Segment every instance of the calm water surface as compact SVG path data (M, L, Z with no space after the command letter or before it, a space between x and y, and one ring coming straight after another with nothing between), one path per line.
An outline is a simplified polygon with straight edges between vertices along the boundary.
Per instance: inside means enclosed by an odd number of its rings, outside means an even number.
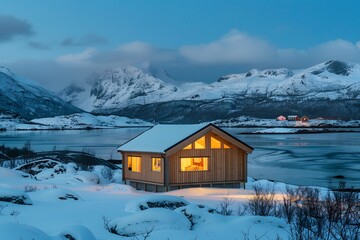
M249 130L245 129L228 128L224 129L256 149L249 157L248 175L257 178L264 178L288 182L295 184L299 184L329 186L336 186L338 181L333 177L339 175L345 176L347 182L347 186L352 186L360 188L360 133L334 133L312 134L266 134L246 135L240 133ZM116 151L118 146L144 131L147 128L124 128L120 129L90 130L46 131L16 131L0 132L0 144L4 144L8 146L17 147L23 146L26 141L30 140L32 149L36 151L43 151L57 149L65 149L82 151L84 150L95 154L106 159L113 158L119 159L120 157Z

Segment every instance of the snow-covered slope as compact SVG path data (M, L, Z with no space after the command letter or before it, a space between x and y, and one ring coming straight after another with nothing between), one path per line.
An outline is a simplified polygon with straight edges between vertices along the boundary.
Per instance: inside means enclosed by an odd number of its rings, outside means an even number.
M106 116L95 116L91 114L87 113L78 113L76 114L60 116L49 118L45 118L35 119L31 120L31 123L39 124L55 128L69 129L76 128L74 129L85 128L104 128L127 127L152 126L152 124L138 119L130 119L126 117L112 116L114 115Z
M55 116L58 115L69 114L77 112L81 112L81 110L67 103L52 93L32 82L15 75L9 70L3 67L0 67L0 112L6 112L15 113L27 119L31 119L37 117Z
M58 96L65 100L70 102L87 111L92 111L102 109L119 109L136 104L144 104L163 101L164 98L167 98L178 90L176 87L169 84L165 84L163 81L143 72L141 69L129 66L110 70L106 70L90 87L87 83L84 87L79 87L73 84L60 92Z
M280 199L286 186L293 187L282 183L275 183L264 180L255 181L251 180L245 189L197 188L183 189L166 193L153 193L138 191L127 185L121 184L121 179L107 178L104 170L109 169L102 166L95 166L92 172L78 170L79 166L73 163L63 164L59 163L53 168L43 168L34 176L20 171L0 167L0 196L7 194L13 196L26 195L33 205L24 205L7 202L0 202L1 209L0 222L0 235L3 240L55 240L66 239L89 240L148 239L169 239L173 240L192 239L206 240L225 239L243 239L256 240L261 236L265 239L290 239L290 225L286 223L285 219L269 216L258 216L247 213L243 216L238 216L235 209L245 205L254 195L253 186L259 183L275 189L276 197ZM141 211L131 212L126 211L129 205L139 202L139 198L145 202L153 202L161 206ZM228 208L233 214L227 217L218 213L214 210L224 202L224 198L231 199ZM159 204L169 201L184 202L185 206L175 206L176 209L167 209ZM90 180L88 176L96 176L104 181L98 183ZM121 174L120 170L110 170L112 175ZM64 169L55 173L53 169ZM48 177L37 178L39 175ZM321 191L326 192L327 188Z
M115 70L109 70L99 77L92 86L80 88L72 86L62 91L59 96L83 109L99 113L114 113L126 116L141 118L148 120L171 121L171 117L176 120L193 122L246 115L258 117L275 117L279 114L304 114L312 117L353 118L360 118L360 111L355 105L360 101L360 65L338 61L327 61L304 70L274 69L260 71L255 69L243 74L232 74L220 77L218 81L210 84L202 83L187 83L177 86L166 83L145 73L141 70L133 67L120 68ZM331 110L335 115L328 112L330 104L335 109ZM186 115L192 113L191 117Z
M13 116L5 115L0 115L0 130L38 130L81 129L103 129L107 128L130 127L149 127L154 125L150 123L139 119L132 119L125 117L121 117L112 115L108 116L97 116L87 113L76 113L76 114L56 116L57 117L43 118L33 119L29 121L21 118L14 118Z

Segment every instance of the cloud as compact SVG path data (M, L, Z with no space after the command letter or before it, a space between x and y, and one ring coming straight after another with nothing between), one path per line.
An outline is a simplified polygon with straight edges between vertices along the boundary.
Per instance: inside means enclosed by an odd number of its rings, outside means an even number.
M34 41L30 41L27 43L28 47L39 50L50 50L50 47L42 43Z
M112 68L130 65L145 68L160 78L168 74L178 82L196 81L211 82L226 74L246 72L253 68L261 69L276 68L284 68L296 69L305 68L330 60L340 60L360 63L360 41L354 43L341 39L331 40L306 49L286 48L280 48L263 39L237 31L232 31L216 40L198 45L188 45L173 49L160 48L145 42L137 41L122 44L109 50L104 50L93 48L86 48L82 51L64 54L55 58L42 61L36 61L30 60L8 64L0 63L8 67L15 72L39 81L46 87L56 91L60 90L72 81L80 82L86 80L88 76L95 72L101 72L107 68Z
M32 25L28 22L25 20L19 19L13 16L1 15L0 16L0 42L3 42L10 41L14 38L18 36L29 36L33 34Z
M280 68L284 67L291 68L304 68L322 62L335 59L353 62L360 62L360 42L354 43L341 39L332 40L307 49L289 49L279 48L264 40L239 31L234 30L217 40L208 43L196 45L184 46L179 49L180 54L191 63L200 65L211 66L221 66L225 67L238 65L238 66L253 68Z
M93 34L89 34L84 36L79 39L69 38L65 38L61 43L62 46L69 47L74 47L85 46L85 47L97 45L102 45L107 43L107 40L104 38L100 36Z
M138 41L134 41L129 43L123 44L112 50L108 51L99 52L93 55L91 59L94 62L108 64L106 63L127 64L136 64L144 62L160 62L173 61L177 56L177 50L165 49L161 48L157 48L147 43L142 42Z
M322 60L327 59L337 59L351 61L359 61L360 59L360 49L355 42L355 44L354 44L348 41L340 39L335 40L329 41L309 50L309 54L316 59Z
M95 48L90 48L78 53L72 53L60 56L61 57L56 58L56 62L63 64L83 64L89 61L90 57L96 52Z
M195 63L205 64L232 63L248 63L265 62L271 60L276 54L276 48L264 40L249 35L245 33L234 30L218 40L205 44L185 46L180 49L180 54L189 60Z

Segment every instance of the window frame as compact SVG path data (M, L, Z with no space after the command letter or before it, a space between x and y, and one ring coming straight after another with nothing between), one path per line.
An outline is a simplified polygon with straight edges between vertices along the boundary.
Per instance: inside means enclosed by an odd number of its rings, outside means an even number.
M203 172L210 171L209 167L210 157L211 156L186 156L184 157L179 157L180 171L181 172ZM194 159L192 160L193 162L195 158L201 158L203 162L205 158L207 161L207 163L203 165L206 165L207 167L207 169L201 170L182 170L182 166L181 168L182 163L182 159Z
M203 136L195 140L193 143L194 148L192 149L199 150L203 150L207 149L207 139L206 135L203 135ZM197 148L196 142L200 140L201 139L203 138L204 140L204 146L200 148L198 146ZM200 146L202 145L200 144L199 144Z
M128 155L127 158L127 170L131 172L140 173L141 173L141 169L142 165L141 163L142 161L142 157L140 156ZM139 159L138 166L139 164L138 170L140 171L134 171L133 168L133 159L131 158L137 158ZM131 170L130 167L130 157L131 159Z
M216 149L222 149L223 147L223 141L222 141L218 139L213 136L210 136L210 149L213 149L211 150ZM219 147L213 147L212 143L212 139L213 139L219 143Z
M162 170L162 164L163 158L161 157L151 157L151 171L154 172L161 172ZM159 170L154 170L154 160L157 160L155 159L159 160L160 164L159 165Z

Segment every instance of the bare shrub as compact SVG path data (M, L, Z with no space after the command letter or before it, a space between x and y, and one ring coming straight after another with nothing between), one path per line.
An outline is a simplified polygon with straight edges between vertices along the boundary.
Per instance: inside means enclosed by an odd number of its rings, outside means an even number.
M107 231L111 233L118 234L116 230L116 226L112 227L110 225L111 218L110 220L108 217L104 216L102 218L104 226L104 227Z
M294 219L291 226L291 235L292 239L299 240L321 239L324 233L325 227L325 223L323 207L320 196L320 191L315 188L305 187L301 187L297 189L297 200L296 202Z
M39 189L35 186L30 185L26 185L24 188L24 191L27 192L34 192L38 190Z
M248 205L239 203L237 208L236 213L238 216L242 216L246 214L247 212L247 206Z
M234 199L229 197L228 193L222 200L217 208L217 212L222 215L227 216L232 215L233 211L231 208L234 202Z
M329 191L323 200L318 189L305 187L298 190L297 193L299 200L296 202L294 216L291 221L291 239L298 240L307 240L311 239L328 240L356 240L360 239L360 194L353 191Z
M247 204L247 208L251 214L261 216L276 216L277 214L277 204L275 200L274 199L275 195L275 191L274 188L269 185L255 184L254 187L255 196L252 199L251 198Z
M331 194L330 192L327 196L324 202L324 208L327 224L327 230L325 235L326 239L337 239L342 240L349 239L351 240L360 239L360 197L359 193L352 191L335 191Z
M280 205L280 211L282 216L286 219L287 223L291 223L294 217L296 209L296 204L299 199L299 197L297 193L297 188L286 186L286 189L283 198L282 205Z

